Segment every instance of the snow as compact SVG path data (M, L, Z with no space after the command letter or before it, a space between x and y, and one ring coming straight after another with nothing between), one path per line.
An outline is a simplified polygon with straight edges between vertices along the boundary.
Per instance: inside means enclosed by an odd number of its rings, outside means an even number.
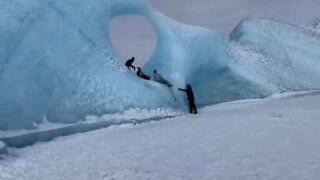
M9 130L3 131L5 130L0 131L0 138L7 137L17 136L20 135L29 133L45 131L60 128L69 126L71 125L58 123L53 123L45 121L45 122L41 123L43 124L38 125L38 127L34 129L30 129L14 130Z
M0 141L5 142L8 147L15 148L21 148L32 145L38 142L45 142L50 141L57 137L66 136L73 134L86 132L99 129L110 127L117 125L133 125L150 122L159 121L163 119L167 119L183 115L186 113L172 109L162 109L158 108L153 110L139 109L132 109L128 110L123 113L110 114L104 115L100 117L92 116L87 116L86 121L75 123L69 124L65 124L51 123L46 121L35 129L31 130L20 130L0 131Z
M154 109L150 110L146 109L130 109L125 111L121 113L108 114L100 116L88 115L86 118L86 120L81 122L69 124L56 123L52 123L45 120L43 123L39 124L37 128L36 129L32 129L14 130L0 131L0 138L18 136L20 135L46 131L72 126L79 124L89 124L99 122L104 122L117 120L117 122L120 122L133 119L137 121L156 117L161 118L170 116L179 116L185 114L181 111L177 110L168 108L164 109L158 108L159 109Z
M320 145L318 139L320 135L319 106L320 97L319 92L304 93L297 93L286 94L262 100L245 100L220 104L201 109L199 115L189 115L162 122L143 124L136 126L123 126L104 129L65 137L46 143L41 143L22 149L11 150L10 154L0 161L0 179L8 180L13 179L35 180L39 179L66 179L70 180L101 179L109 180L114 179L206 179L214 180L243 179L255 179L264 180L271 179L294 180L315 180L319 178L320 160Z

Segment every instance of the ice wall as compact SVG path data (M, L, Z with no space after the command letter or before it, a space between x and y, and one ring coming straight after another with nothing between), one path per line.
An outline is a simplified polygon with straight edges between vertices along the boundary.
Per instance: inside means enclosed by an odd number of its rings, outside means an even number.
M230 37L230 42L220 33L204 28L186 25L175 21L156 11L145 0L92 0L88 1L74 0L18 0L14 1L0 0L0 129L33 128L44 119L54 122L75 122L85 118L89 114L98 115L121 111L131 108L183 107L185 103L183 99L183 94L175 89L188 83L192 85L195 92L197 105L204 105L238 99L264 97L275 92L295 90L306 90L320 88L320 71L319 67L320 47L319 35L292 25L264 19L247 19L240 23L232 33ZM144 69L148 74L156 69L174 85L173 92L177 98L175 102L168 88L154 82L139 79L125 68L114 53L110 41L108 31L109 22L113 17L131 14L141 15L146 18L153 26L158 38L156 50Z
M229 42L219 33L207 29L191 26L187 26L177 22L171 21L171 23L161 24L165 31L162 31L163 36L158 44L158 50L147 64L145 68L150 72L156 68L178 86L183 86L187 83L191 84L195 92L196 100L198 105L204 105L239 99L265 97L274 93L289 91L320 89L320 42L319 35L305 29L285 23L267 19L259 18L251 18L243 21L237 26L231 34Z
M139 107L144 108L175 107L175 103L167 88L152 83L148 83L137 78L125 69L113 52L108 37L108 24L111 18L118 15L133 14L139 14L147 17L151 10L148 4L143 1L135 0L92 0L88 1L72 0L20 0L14 1L0 0L0 125L0 129L33 127L45 117L50 121L57 122L75 122L82 119L89 114L98 115L121 111L129 108Z
M259 85L269 93L297 90L301 90L320 89L320 36L314 32L292 25L278 21L260 18L250 18L241 22L230 35L232 52L235 58L230 63L231 68L240 75Z
M195 93L196 101L197 105L205 105L238 99L264 97L270 94L265 89L255 82L240 74L231 69L230 60L235 58L239 59L230 47L226 38L220 33L204 28L185 25L171 20L168 21L165 16L158 15L157 19L160 19L159 29L163 29L160 34L157 50L146 65L145 68L150 74L154 68L156 69L178 87L185 87L185 84L191 84ZM181 98L182 93L175 90L176 96Z
M229 56L227 42L223 35L220 33L204 28L187 25L174 21L161 14L154 14L156 20L154 23L158 30L158 37L160 37L157 44L157 49L151 58L147 63L144 68L150 74L155 68L172 83L174 84L174 92L176 97L182 97L183 93L177 91L177 87L184 88L187 83L192 84L196 97L198 106L216 102L213 98L220 98L213 95L215 91L212 86L215 80L215 75L219 74L223 71L225 71L228 65Z

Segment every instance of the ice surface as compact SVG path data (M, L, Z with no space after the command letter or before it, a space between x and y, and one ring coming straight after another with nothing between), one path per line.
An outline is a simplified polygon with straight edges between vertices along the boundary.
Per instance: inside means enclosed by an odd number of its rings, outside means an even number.
M271 93L298 90L320 89L320 83L320 36L313 32L296 26L272 20L259 18L251 18L243 21L235 28L230 37L231 41L230 48L234 58L230 62L229 67L240 76L244 77L250 81L257 85L267 93Z
M7 148L5 144L1 141L0 142L0 156L2 154L6 154L7 152Z
M100 115L121 111L132 108L184 107L180 97L176 103L170 92L166 87L150 82L146 82L135 77L125 69L117 58L111 46L108 31L109 22L114 16L132 14L144 16L153 26L158 38L156 51L146 69L150 73L155 67L177 86L182 87L188 82L194 84L196 90L199 95L198 104L211 103L211 99L207 100L208 94L203 94L200 90L204 88L211 75L226 67L228 62L227 41L220 33L203 28L190 26L179 23L152 9L147 2L141 0L137 1L129 0L106 1L98 0L88 2L64 0L58 1L25 1L21 0L16 2L1 1L2 5L1 18L1 26L0 36L5 40L0 43L1 60L0 65L0 107L0 129L29 127L34 128L45 118L52 122L75 122L89 114ZM175 96L182 97L182 93L178 94L174 91ZM193 76L197 73L202 73L201 76Z
M195 92L196 100L197 104L201 105L215 102L212 97L216 91L212 90L212 86L215 80L215 76L223 71L227 68L229 58L228 47L228 43L222 34L205 28L186 25L172 20L160 14L156 14L157 18L156 27L159 27L158 34L159 39L158 40L157 49L151 58L144 67L147 73L151 73L155 69L157 70L177 88L185 88L186 82L192 85ZM175 96L180 97L182 93L175 90Z
M111 0L80 1L62 0L58 1L46 0L42 1L30 0L9 1L1 0L0 5L0 112L0 129L15 128L33 128L37 123L41 122L44 115L51 122L74 122L84 118L89 114L98 115L121 111L131 108L144 108L175 107L175 104L167 88L142 81L126 70L115 55L110 44L108 34L108 23L112 17L131 13L147 15L150 10L148 4L143 1L131 0Z
M106 128L111 128L114 126L130 126L158 121L166 119L170 119L176 117L181 116L185 114L185 112L176 110L171 108L165 109L158 108L150 110L144 109L130 109L122 113L109 114L98 117L92 115L87 117L86 121L82 121L77 123L68 124L45 122L39 125L38 129L28 130L16 130L0 131L0 141L4 142L8 147L17 148L21 148L32 145L39 142L44 142L51 141L57 137L66 136L78 133L82 133L99 129Z
M232 42L231 47L235 58L231 61L230 66L234 71L253 82L261 86L261 88L270 93L297 90L320 89L320 58L320 36L317 34L305 29L292 25L272 20L251 18L245 20L237 26L235 30L231 34L230 38Z
M275 92L294 90L305 90L319 88L319 68L320 46L319 35L297 27L273 21L261 19L252 19L244 21L235 29L231 36L231 43L220 33L204 28L187 25L175 21L156 11L144 0L94 0L90 1L68 0L45 0L41 1L33 0L20 0L14 1L0 0L0 129L35 128L45 119L51 122L73 123L83 119L88 115L100 115L123 111L132 108L142 108L151 109L163 107L184 108L183 94L175 89L189 83L194 87L197 105L204 105L238 99L264 97ZM170 90L166 87L157 83L139 79L122 65L112 48L108 31L109 22L113 17L133 14L145 17L153 27L158 38L156 50L144 69L148 74L155 68L174 85L174 89ZM174 101L173 94L178 100Z
M320 18L316 18L316 20L315 18L311 24L309 24L309 28L314 31L318 33L320 33Z
M302 28L272 20L251 18L253 19L247 19L240 23L232 33L229 45L219 33L204 29L195 27L182 28L178 32L173 27L178 27L182 24L173 22L169 27L166 27L166 37L170 40L164 41L163 46L168 48L167 52L164 48L159 48L164 51L157 51L147 64L145 68L150 72L156 67L175 84L182 87L186 83L190 83L193 87L198 105L204 105L232 100L250 98L258 98L265 97L274 93L287 91L320 89L320 63L319 59L320 55L320 38L317 34ZM191 38L184 38L187 33Z

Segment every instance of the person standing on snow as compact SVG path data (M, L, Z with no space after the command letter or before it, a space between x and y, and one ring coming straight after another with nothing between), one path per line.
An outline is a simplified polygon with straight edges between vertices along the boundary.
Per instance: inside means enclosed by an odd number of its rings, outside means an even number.
M169 87L169 88L173 86L172 84L171 84L158 73L157 70L154 70L153 73L153 80L160 83L165 85Z
M137 69L137 76L141 78L146 80L150 80L150 77L144 74L140 67L137 67L138 71Z
M135 70L135 67L132 65L135 59L135 57L133 57L131 58L125 62L125 66L130 70L130 66L131 67Z
M190 111L188 112L195 114L197 114L197 109L195 103L193 91L191 85L187 84L186 87L186 89L183 89L179 88L178 90L182 91L187 93L187 96L189 104L189 109Z

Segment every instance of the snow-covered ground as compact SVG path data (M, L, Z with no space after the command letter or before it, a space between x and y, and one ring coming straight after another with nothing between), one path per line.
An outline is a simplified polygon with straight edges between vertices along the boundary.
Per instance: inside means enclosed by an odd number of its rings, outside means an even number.
M11 150L10 155L0 160L0 180L6 180L50 180L57 179L61 180L114 179L118 180L125 179L175 179L246 180L251 179L268 180L272 179L291 180L318 180L320 176L320 113L319 109L320 103L320 92L311 92L273 96L264 100L248 100L226 103L201 109L199 115L190 115L167 121L143 124L138 126L124 125L61 138L48 143L41 143L22 149Z
M77 123L67 124L51 123L46 121L42 124L38 125L37 129L29 130L14 130L0 131L0 141L4 142L8 147L21 148L32 145L38 142L44 142L51 141L53 138L91 131L117 125L133 124L134 125L149 122L159 121L163 119L169 119L187 114L185 112L173 109L167 108L158 108L150 110L142 109L130 109L122 113L108 114L100 117L94 116L88 116L85 121L82 121ZM2 149L0 142L0 154L6 153L6 149L5 145Z
M104 115L100 117L90 115L82 122L66 124L58 123L52 123L45 120L42 124L37 125L37 128L28 130L27 129L19 130L10 130L4 131L0 130L0 139L2 138L18 136L26 134L35 133L53 130L78 125L91 124L105 122L109 122L112 124L118 124L122 122L126 122L131 120L138 123L147 119L151 119L171 117L180 116L184 114L183 112L169 108L161 108L148 110L146 109L140 109L136 108L134 109L130 109L120 113L108 114Z

